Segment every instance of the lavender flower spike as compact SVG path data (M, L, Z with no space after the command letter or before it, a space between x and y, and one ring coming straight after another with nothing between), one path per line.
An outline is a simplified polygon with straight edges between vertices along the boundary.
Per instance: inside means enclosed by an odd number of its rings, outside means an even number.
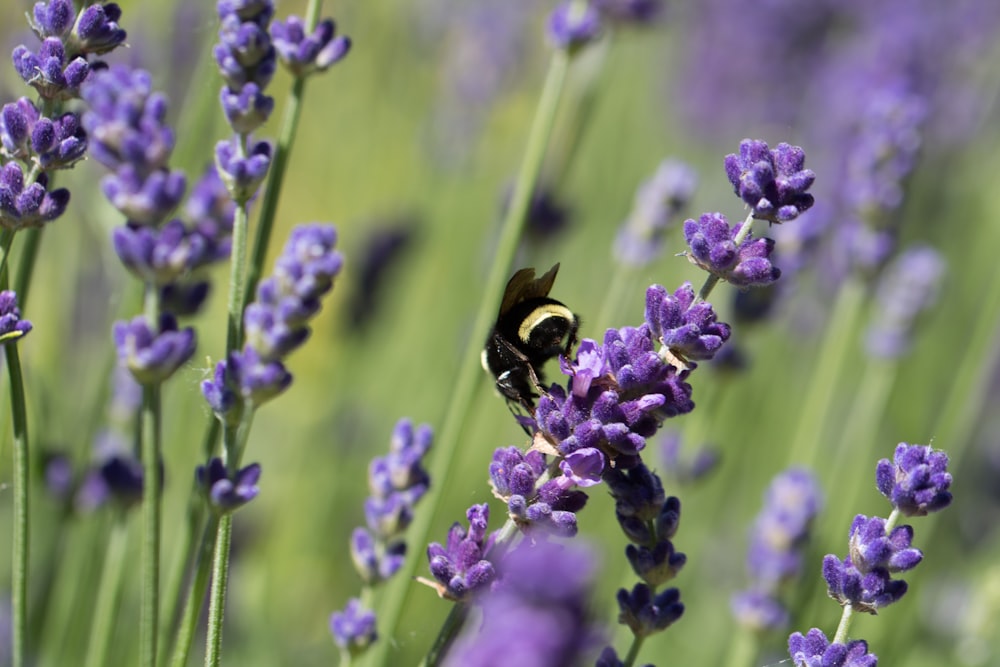
M0 291L0 344L14 341L24 336L32 330L32 322L21 318L21 313L17 303L17 294L11 290Z
M65 211L71 195L67 189L61 188L51 191L47 190L48 178L45 173L39 174L36 181L26 185L24 173L20 164L12 161L0 167L0 227L12 230L18 230L30 227L39 227L61 216Z
M254 499L260 493L257 485L261 472L261 466L255 463L245 467L230 476L223 461L217 457L212 459L207 466L198 465L196 469L196 479L213 510L222 514L230 513Z
M330 629L336 645L353 656L357 656L363 653L377 639L376 624L376 618L374 612L364 609L359 599L351 598L342 612L334 612L330 619Z
M846 644L830 643L820 629L812 628L805 636L797 632L791 635L788 642L788 650L795 667L876 667L878 660L876 655L868 653L867 643L863 640L855 640Z
M952 495L949 490L952 480L951 474L947 472L948 456L942 451L936 451L930 446L898 443L892 463L887 459L880 460L876 469L876 483L879 491L905 516L923 516L946 508L952 502Z
M351 48L351 40L345 36L335 36L336 30L335 23L328 18L319 22L311 34L307 34L303 20L296 16L289 16L286 21L275 20L270 27L271 37L280 61L294 76L299 77L324 71L344 58Z
M766 142L747 139L741 142L739 155L729 153L724 161L727 176L734 188L735 193L751 208L754 218L776 223L789 222L813 206L814 197L806 192L815 180L815 174L810 170L804 168L805 152L799 147L781 143L773 151L769 151Z
M717 322L715 313L711 304L707 302L695 303L695 293L691 283L686 282L671 295L663 286L655 285L648 288L646 294L646 320L653 334L673 355L682 360L707 360L712 358L730 336L730 328L728 324Z
M767 238L754 239L749 233L738 247L734 241L742 225L736 224L731 228L725 216L720 213L705 213L697 221L690 219L684 223L684 236L691 249L687 256L690 261L705 270L738 287L765 286L775 282L780 275L780 270L772 265L769 258L774 246L774 241Z
M422 579L420 581L435 588L441 597L452 600L465 600L476 591L490 584L496 576L494 565L484 557L493 544L495 536L486 534L489 515L489 505L484 504L471 506L467 512L469 530L464 529L457 521L449 530L446 546L436 543L430 544L427 549L430 571L437 583Z
M572 51L576 50L597 38L601 32L600 16L596 9L588 2L582 11L578 12L574 2L563 1L551 13L547 27L548 37L557 48Z
M116 322L113 328L113 334L119 357L123 360L138 382L149 385L162 383L193 355L195 347L195 333L191 327L178 331L176 321L168 314L162 314L156 331L152 329L144 317L140 316L129 322Z

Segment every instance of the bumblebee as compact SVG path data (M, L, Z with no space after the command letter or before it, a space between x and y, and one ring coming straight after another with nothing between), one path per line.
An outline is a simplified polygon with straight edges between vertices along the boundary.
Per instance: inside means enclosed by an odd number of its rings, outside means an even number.
M569 355L575 343L580 319L561 302L548 297L559 268L558 263L536 280L534 268L525 268L516 272L507 284L496 321L481 356L483 368L495 378L497 390L512 404L517 404L532 412L543 379L542 366L549 359L560 354Z

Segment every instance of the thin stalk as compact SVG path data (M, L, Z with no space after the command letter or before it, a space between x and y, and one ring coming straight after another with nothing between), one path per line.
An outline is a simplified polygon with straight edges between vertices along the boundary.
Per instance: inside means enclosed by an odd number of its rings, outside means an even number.
M12 667L26 667L28 580L28 570L30 542L29 507L29 441L23 381L16 342L3 345L9 379L13 435L13 518L12 561L12 634L13 654Z
M125 509L116 508L103 565L97 599L94 606L87 653L84 663L85 667L103 667L108 664L108 649L116 626L115 622L119 603L122 580L127 569L125 562L128 527Z
M213 516L204 527L198 555L198 567L193 578L181 622L180 622L174 644L174 651L171 663L172 667L184 667L187 663L188 657L201 612L203 602L208 586L216 537L219 525L219 520L217 516Z
M751 232L753 223L753 210L747 216L742 224L733 240L734 245L738 248ZM719 276L710 273L705 282L699 291L697 297L697 301L706 301L717 284L720 280Z
M227 514L220 519L216 536L212 572L212 580L205 662L206 667L218 667L221 660L222 626L224 611L226 589L228 582L229 550L232 533L232 514Z
M455 602L452 607L431 649L421 664L424 667L436 667L450 649L459 631L463 626L469 614L469 605L462 602Z
M31 283L31 278L40 247L44 227L35 227L27 230L21 234L22 244L18 256L18 262L17 271L14 278L14 290L17 294L19 307L25 312Z
M645 640L645 636L635 636L623 661L623 667L632 667L635 663L637 659Z
M430 477L436 481L424 498L422 511L417 513L411 528L410 541L421 545L427 542L431 524L441 499L441 490L450 476L460 435L480 377L479 352L493 323L512 261L522 234L526 216L549 140L568 71L571 56L560 49L553 55L530 132L511 202L503 222L493 262L472 330L464 351L455 386L430 468ZM387 652L395 634L419 559L409 558L394 584L387 588L381 607L385 639L374 646L369 653L369 664L387 664Z
M244 269L246 261L248 222L248 203L236 207L233 224L232 246L230 264L229 294L227 301L227 329L226 350L228 359L228 353L238 349L242 342L242 319L245 303L243 299L245 274Z
M845 605L842 612L842 616L840 621L834 638L830 643L838 643L842 644L846 643L849 635L849 631L853 614L853 607L850 605Z
M143 542L142 551L143 573L143 591L141 601L140 636L140 664L144 667L156 667L159 620L159 582L161 527L161 421L160 388L156 385L146 385L143 389L142 432L142 458L144 470L143 485Z
M728 652L724 664L728 667L744 667L757 664L756 658L759 651L758 644L758 635L753 631L748 628L740 626L735 632L733 640L728 643Z

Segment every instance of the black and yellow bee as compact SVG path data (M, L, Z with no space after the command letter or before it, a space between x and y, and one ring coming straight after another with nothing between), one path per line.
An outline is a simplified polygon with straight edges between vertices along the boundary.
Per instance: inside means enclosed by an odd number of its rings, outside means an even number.
M483 368L494 376L498 390L508 401L522 406L530 412L534 410L534 400L542 390L542 365L548 360L560 354L569 355L575 343L580 319L564 304L548 296L559 268L558 263L536 280L534 268L525 268L516 272L507 284L497 318L481 356Z

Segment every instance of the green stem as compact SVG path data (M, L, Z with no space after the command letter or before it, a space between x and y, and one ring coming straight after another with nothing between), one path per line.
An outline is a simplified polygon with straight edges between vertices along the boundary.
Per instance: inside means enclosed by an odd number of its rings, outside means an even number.
M10 387L13 436L13 497L12 584L12 619L13 667L25 667L26 661L29 545L30 541L29 508L29 442L24 389L17 345L10 341L4 347Z
M469 605L462 602L455 602L438 635L434 644L421 664L424 667L436 667L448 652L458 633L463 626L469 614Z
M755 660L758 653L758 634L745 627L741 626L736 630L734 638L728 645L728 649L727 657L724 664L730 667L743 667L756 664Z
M645 640L645 636L634 636L633 640L625 657L623 660L623 667L632 667L635 663L637 659Z
M124 574L127 570L125 562L128 529L126 512L120 508L116 508L99 584L97 588L98 596L94 606L88 648L84 664L88 667L102 667L108 664L108 650L115 628L116 615L119 604L121 586Z
M44 227L38 227L29 229L22 234L22 246L19 250L17 271L15 276L14 289L18 296L18 305L24 313L28 302L29 289L34 268L40 247Z
M242 319L244 304L244 288L248 219L247 203L236 207L233 224L232 247L230 263L230 270L229 293L227 303L227 329L226 350L228 359L228 353L239 348L242 342Z
M802 408L791 445L789 456L790 463L811 467L819 450L818 445L822 440L836 388L843 368L863 305L865 293L864 284L857 278L851 277L841 288L829 319L820 349L818 364L812 372L808 388L805 394L805 404Z
M223 620L226 589L228 582L229 549L232 535L232 514L227 514L220 519L216 537L212 571L212 582L209 614L207 644L205 662L206 667L218 667L221 659L222 625Z
M495 318L502 292L523 230L526 214L540 170L564 86L570 60L569 54L558 50L553 56L529 135L526 149L509 208L503 222L490 273L471 334L461 358L461 364L429 472L436 482L424 498L422 510L418 512L411 527L410 540L417 545L427 544L431 524L441 499L441 490L450 476L460 435L480 377L479 353ZM394 584L389 586L381 606L384 640L375 645L369 653L368 664L387 664L387 653L394 637L419 559L410 558Z
M146 385L143 389L142 432L142 457L144 470L143 487L143 544L142 551L143 573L143 591L141 605L140 654L142 667L156 667L159 614L159 581L161 526L161 431L160 387L156 385Z
M172 667L184 667L187 663L188 657L201 613L204 598L208 587L216 538L219 527L219 520L217 516L213 516L204 527L197 559L197 567L187 598L183 616L179 625L175 639L173 656L171 662Z
M835 635L831 643L838 643L842 644L846 643L849 635L849 631L853 614L853 608L850 604L843 606L842 616Z
M734 245L738 248L751 232L753 223L753 212L751 211L747 216L742 224L733 240ZM719 276L710 273L705 282L699 291L697 297L698 301L706 301L717 284L720 280Z

